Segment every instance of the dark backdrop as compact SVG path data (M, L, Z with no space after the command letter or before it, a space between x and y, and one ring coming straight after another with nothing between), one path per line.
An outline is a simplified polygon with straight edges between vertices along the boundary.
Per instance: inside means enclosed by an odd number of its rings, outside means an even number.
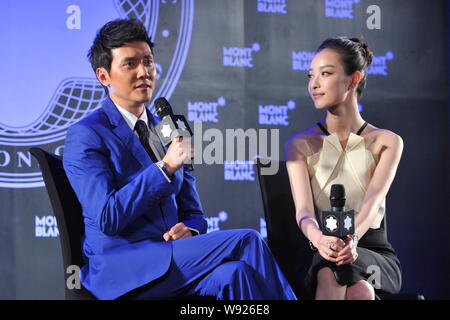
M64 279L57 228L52 224L53 213L35 161L26 151L31 145L62 153L66 128L97 107L101 94L85 56L97 29L106 21L119 17L138 17L145 22L156 43L155 52L160 77L156 96L166 96L177 112L185 114L191 122L202 121L203 133L215 128L224 135L227 129L278 129L280 140L275 149L283 159L283 144L290 136L311 126L326 115L316 110L306 91L310 55L325 38L339 35L362 36L375 51L375 60L361 104L363 117L376 126L394 131L404 139L405 148L397 175L387 198L387 215L389 237L403 265L403 292L420 292L430 299L450 299L449 287L450 251L445 228L450 225L450 213L445 202L449 194L449 179L448 23L448 1L327 0L236 0L88 1L84 0L58 1L8 1L0 3L0 27L3 43L0 53L2 64L0 86L0 192L0 299L63 299ZM252 166L236 163L230 168L221 164L197 164L195 173L211 231L232 228L253 228L266 235L259 187ZM379 29L369 29L373 13L366 11L373 4L380 10ZM210 142L204 141L195 147L205 149ZM269 116L272 122L263 121Z

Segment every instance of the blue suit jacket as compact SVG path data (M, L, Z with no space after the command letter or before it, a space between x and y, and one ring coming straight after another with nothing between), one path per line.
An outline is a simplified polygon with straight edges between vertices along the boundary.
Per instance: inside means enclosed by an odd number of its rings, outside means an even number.
M172 243L164 241L162 236L174 225L180 222L205 234L207 228L198 194L195 188L195 180L191 173L182 168L175 172L169 183L161 171L152 161L141 144L109 97L101 107L71 127L67 133L63 162L69 180L82 206L85 225L85 238L83 242L83 251L88 263L81 268L81 280L83 285L99 299L113 299L164 275L170 266L172 254ZM156 124L158 119L149 113L149 120Z

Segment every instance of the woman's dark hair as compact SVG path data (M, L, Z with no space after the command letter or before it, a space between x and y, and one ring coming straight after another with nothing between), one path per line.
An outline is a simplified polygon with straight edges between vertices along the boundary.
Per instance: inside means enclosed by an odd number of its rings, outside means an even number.
M372 62L373 54L372 50L362 39L358 38L336 37L327 39L320 45L316 52L318 52L324 49L331 49L340 53L342 57L342 60L346 74L350 75L359 70L362 74L357 90L358 98L362 97L362 90L366 87L367 77L367 72L368 68Z
M125 43L138 42L142 41L147 43L152 51L153 53L153 44L142 22L136 19L118 19L106 23L97 33L93 43L87 55L87 56L95 73L97 68L102 67L106 69L109 73L111 67L112 57L111 49L122 47Z

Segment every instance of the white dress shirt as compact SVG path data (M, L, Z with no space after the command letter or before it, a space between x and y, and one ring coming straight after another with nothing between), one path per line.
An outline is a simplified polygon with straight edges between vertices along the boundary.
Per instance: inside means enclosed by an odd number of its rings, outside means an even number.
M136 136L139 137L138 133L134 130L135 125L138 120L143 120L147 125L147 127L149 123L148 120L147 113L144 108L144 111L139 118L135 115L127 110L115 104L119 112L120 112L124 119L131 129ZM163 168L164 162L161 160L155 163L162 173L168 182L171 183L170 179L164 171ZM198 235L199 231L196 229L188 227L188 229L194 232ZM194 233L191 234L195 235ZM149 143L151 143L150 140Z
M138 133L136 132L135 127L137 121L140 120L144 121L147 127L149 123L146 110L145 108L144 111L139 118L135 115L127 110L115 104L119 112L120 112L124 119L131 129L136 136L139 137ZM169 183L171 182L170 178L167 175L162 168L163 168L164 162L161 160L155 163L161 171ZM149 141L150 145L153 142ZM158 157L158 154L154 156Z

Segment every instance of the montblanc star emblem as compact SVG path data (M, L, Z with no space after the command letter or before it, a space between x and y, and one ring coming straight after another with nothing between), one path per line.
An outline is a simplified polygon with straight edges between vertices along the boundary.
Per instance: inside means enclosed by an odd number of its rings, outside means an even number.
M330 216L325 219L325 226L328 230L332 232L336 230L337 228L337 219L335 217L331 216Z
M172 130L171 126L168 124L164 124L162 127L161 132L163 136L163 137L168 138L171 136Z
M347 215L345 219L344 220L344 228L349 231L352 226L352 222L350 216Z
M178 119L176 122L177 125L179 129L183 129L185 130L187 129L185 124L182 120Z

